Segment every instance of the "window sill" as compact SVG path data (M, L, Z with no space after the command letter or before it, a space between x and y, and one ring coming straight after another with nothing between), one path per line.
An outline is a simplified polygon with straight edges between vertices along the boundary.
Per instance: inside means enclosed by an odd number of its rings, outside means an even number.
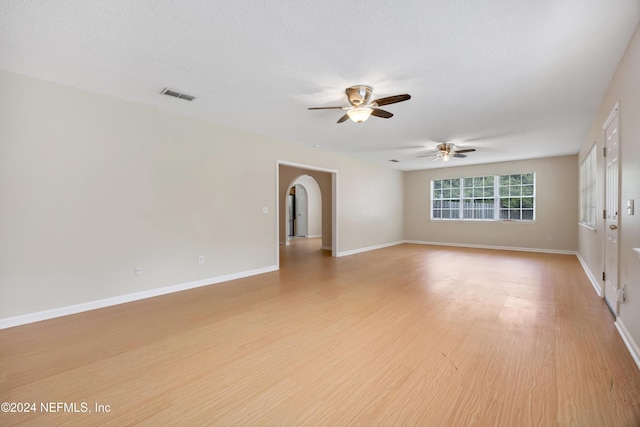
M579 223L579 227L580 226L588 230L595 232L597 232L597 229L591 226L584 223Z

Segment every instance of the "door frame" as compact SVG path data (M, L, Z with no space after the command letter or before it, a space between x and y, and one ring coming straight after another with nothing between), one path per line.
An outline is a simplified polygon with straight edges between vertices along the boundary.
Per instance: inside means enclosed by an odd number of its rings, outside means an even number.
M338 216L338 171L333 169L324 168L316 166L276 159L276 195L275 236L276 264L279 270L280 264L280 257L279 253L280 239L280 174L279 169L280 165L293 167L313 171L325 172L331 174L331 222L332 226L331 237L331 257L337 257L338 253L338 224L337 220Z
M295 210L294 235L296 237L308 237L308 196L308 192L306 187L301 184L295 183L296 179L293 185L296 188L295 193ZM304 219L305 230L304 234L300 235L300 218ZM298 196L298 193L301 189L304 193L303 203L300 203L300 200ZM298 209L302 204L303 210L303 216L300 215L300 209Z

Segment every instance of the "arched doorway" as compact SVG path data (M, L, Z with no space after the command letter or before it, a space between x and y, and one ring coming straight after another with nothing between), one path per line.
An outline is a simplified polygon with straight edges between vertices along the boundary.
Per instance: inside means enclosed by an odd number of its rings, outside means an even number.
M287 216L287 238L314 238L322 236L322 193L320 187L315 179L309 175L305 174L296 178L290 183L288 193L287 208L285 213Z

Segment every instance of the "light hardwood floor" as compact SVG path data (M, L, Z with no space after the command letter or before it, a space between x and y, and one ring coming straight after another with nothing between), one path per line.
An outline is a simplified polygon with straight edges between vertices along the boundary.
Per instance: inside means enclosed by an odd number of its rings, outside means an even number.
M640 426L640 373L614 327L612 316L594 291L575 256L411 245L407 244L336 259L319 250L319 239L306 239L281 249L281 269L277 272L0 331L0 402L86 402L93 413L41 413L21 414L0 413L0 425L228 425L251 426L273 425L528 426ZM94 403L109 405L110 413L96 413Z

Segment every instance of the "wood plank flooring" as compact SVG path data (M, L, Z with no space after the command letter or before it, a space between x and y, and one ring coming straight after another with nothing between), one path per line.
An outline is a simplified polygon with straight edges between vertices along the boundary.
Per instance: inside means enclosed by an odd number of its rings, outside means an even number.
M640 374L617 332L605 304L597 297L575 256L412 245L407 244L335 259L320 250L320 239L305 239L281 249L281 269L277 272L0 331L0 402L37 402L37 413L0 413L0 425L135 425L340 426L344 425L461 426L640 426ZM40 402L75 402L81 411L83 401L91 412L42 412ZM94 404L108 405L109 412L96 412Z

